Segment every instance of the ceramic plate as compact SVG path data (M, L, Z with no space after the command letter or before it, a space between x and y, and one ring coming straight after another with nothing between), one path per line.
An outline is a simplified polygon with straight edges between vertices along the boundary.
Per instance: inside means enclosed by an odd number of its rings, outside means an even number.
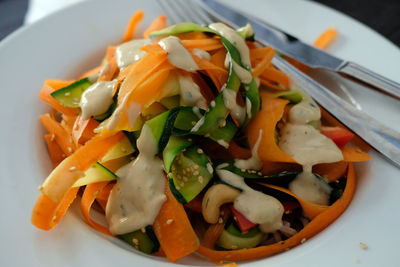
M76 203L57 227L48 232L38 230L30 224L31 209L38 195L37 187L50 172L50 164L42 135L43 131L38 122L38 116L48 108L38 100L38 93L45 78L71 79L98 63L108 45L118 43L132 13L139 8L145 10L145 18L141 30L157 15L162 12L154 1L125 0L111 1L104 0L83 2L60 11L16 32L0 43L0 59L1 117L2 129L0 133L1 150L0 207L0 266L165 266L173 264L142 255L114 239L107 238L95 232L84 223ZM400 171L381 157L378 153L372 152L375 160L367 164L356 165L359 177L357 191L351 204L344 214L328 228L302 245L283 253L265 259L239 264L245 266L351 266L360 263L364 266L395 266L398 262L398 251L397 240L400 235L398 206L400 182ZM231 4L270 22L310 43L323 31L330 26L335 26L340 33L338 39L328 50L335 55L352 60L399 82L400 50L378 34L350 18L315 3L304 1L248 1L234 0ZM400 131L400 106L397 102L347 82L343 83L363 110L389 126ZM180 260L178 264L212 265L196 256ZM368 245L368 250L360 249L360 241Z

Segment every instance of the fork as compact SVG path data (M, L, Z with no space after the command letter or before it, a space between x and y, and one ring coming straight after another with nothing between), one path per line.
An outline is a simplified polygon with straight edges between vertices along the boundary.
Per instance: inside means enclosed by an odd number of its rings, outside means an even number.
M400 133L393 130L357 109L305 74L279 56L275 56L272 61L275 66L290 76L293 81L308 94L312 96L319 104L336 118L387 158L396 166L400 169ZM219 21L216 14L207 10L201 3L201 1L183 0L156 0L167 16L170 22L174 24L180 22L189 21L201 24L208 24Z

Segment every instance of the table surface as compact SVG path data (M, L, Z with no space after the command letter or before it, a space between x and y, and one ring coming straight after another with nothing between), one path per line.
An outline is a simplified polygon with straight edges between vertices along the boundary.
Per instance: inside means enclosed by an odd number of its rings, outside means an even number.
M363 0L318 0L317 2L333 8L346 14L360 21L380 33L399 47L400 47L400 20L398 15L400 14L400 1L396 0L371 0L367 1ZM0 40L5 37L23 24L23 20L28 6L28 0L0 0Z

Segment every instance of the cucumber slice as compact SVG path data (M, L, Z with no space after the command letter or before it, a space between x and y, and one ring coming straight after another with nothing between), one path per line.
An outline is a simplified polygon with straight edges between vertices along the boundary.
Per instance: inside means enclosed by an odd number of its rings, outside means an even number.
M160 102L162 105L168 109L176 108L176 107L180 106L180 97L179 95L175 95L175 96L166 97L161 99Z
M132 154L135 150L132 145L128 138L129 137L124 137L124 138L110 149L107 153L100 161L100 163L105 163L105 162L124 157L125 156Z
M150 254L159 250L160 245L155 235L151 226L147 226L147 227L143 229L145 231L140 230L134 231L134 232L121 235L119 235L120 238L129 244L133 247L142 252L148 254Z
M76 108L79 107L81 97L84 91L92 85L92 82L90 82L89 78L86 77L71 84L65 87L55 91L51 94L51 96L58 100L60 104L66 107Z
M78 187L97 182L107 181L111 181L117 179L117 175L112 172L101 164L97 162L89 168L85 173L85 175L76 181L73 185L73 187Z
M202 151L198 146L193 145L185 151L178 154L175 158L172 164L171 171L172 177L169 179L173 181L174 187L180 194L184 199L186 204L189 202L198 195L209 182L213 176L208 169L206 165L212 166L208 158ZM182 204L182 199L180 201Z
M232 223L227 229L223 231L216 243L219 246L225 249L231 250L248 248L252 248L257 246L262 240L263 236L262 232L260 232L258 228L254 228L245 234L241 234L239 229L234 229L235 227Z

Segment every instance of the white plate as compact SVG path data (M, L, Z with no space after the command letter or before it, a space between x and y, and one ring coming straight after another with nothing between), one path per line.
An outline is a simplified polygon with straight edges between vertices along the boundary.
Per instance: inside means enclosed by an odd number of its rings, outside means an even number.
M51 168L42 137L43 131L38 122L38 116L46 110L46 106L40 102L37 95L45 78L59 78L68 79L97 64L107 45L118 44L130 15L139 7L145 11L145 19L141 29L161 12L154 1L125 0L115 1L102 1L84 2L58 12L16 32L0 43L0 85L2 97L1 116L2 129L0 133L1 147L0 214L0 266L133 266L167 266L171 263L155 261L123 246L114 239L107 239L90 229L83 221L76 205L53 230L46 232L37 229L30 224L31 209L38 194L37 188ZM400 186L400 170L395 168L373 151L375 159L372 163L358 165L359 183L353 202L344 214L328 228L304 244L289 251L265 259L242 264L248 266L353 266L359 261L364 266L395 266L398 262L398 238L400 234L397 224L400 218L398 210L398 190ZM232 4L271 22L308 42L312 42L323 30L332 25L336 26L340 33L338 40L328 50L334 54L357 62L399 82L400 51L392 44L379 35L357 22L334 11L314 3L302 1L250 1L234 0ZM397 102L362 91L357 92L353 92L363 108L386 124L399 129L399 106ZM199 257L191 257L178 263L208 265L209 263L199 261ZM367 251L360 248L359 241L368 244Z

